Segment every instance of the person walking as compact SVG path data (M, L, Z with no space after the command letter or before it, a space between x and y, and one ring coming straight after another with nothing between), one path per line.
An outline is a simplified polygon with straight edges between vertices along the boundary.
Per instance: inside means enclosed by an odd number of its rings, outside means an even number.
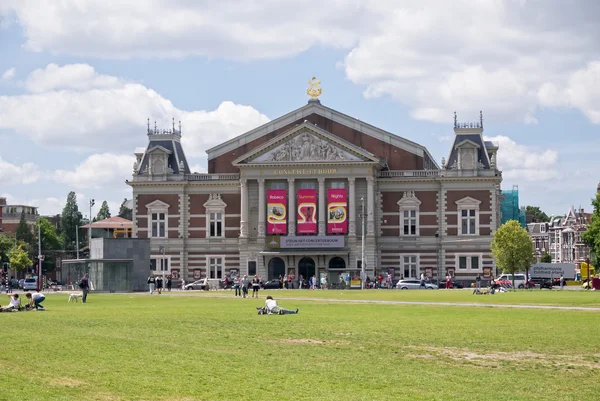
M171 292L172 284L172 280L171 276L167 276L166 283L166 287L169 292Z
M564 277L562 274L560 277L560 282L559 280L560 286L561 291L563 289L564 289L565 282Z
M426 288L425 283L425 277L423 273L421 273L420 278L420 287L418 288L424 288L424 289Z
M479 289L480 289L480 284L481 278L479 274L476 277L476 288Z
M254 297L258 298L258 294L260 287L260 281L257 275L256 277L256 274L252 280L252 287L253 291L252 295L253 299Z
M234 278L233 285L233 287L235 291L235 296L241 296L241 289L240 285L241 285L239 274Z
M82 303L86 303L87 301L87 296L89 292L90 285L89 284L89 275L85 274L81 281L80 285L82 292Z
M151 274L147 280L147 282L149 289L150 294L153 294L155 289L156 278L152 275Z
M451 280L452 278L449 272L448 272L446 276L446 284L445 288L448 289L452 288L451 287Z
M243 296L243 298L246 298L248 294L248 289L250 285L250 280L249 280L247 275L244 275L243 279L241 280L241 284Z
M155 281L156 287L156 289L159 295L162 293L163 284L163 280L161 276L157 276Z
M185 279L182 279L181 284L181 289L184 290L185 290L185 287L186 283Z

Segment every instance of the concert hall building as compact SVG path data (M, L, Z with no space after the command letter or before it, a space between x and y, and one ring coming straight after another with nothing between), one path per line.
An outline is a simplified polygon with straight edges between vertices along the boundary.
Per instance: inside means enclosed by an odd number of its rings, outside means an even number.
M454 140L447 157L438 165L424 146L327 107L314 97L302 107L208 150L208 174L191 173L181 142L181 127L162 130L148 128L148 144L144 153L136 153L133 176L128 182L133 192L133 237L151 239L151 264L156 274L172 274L175 279L222 278L236 272L261 276L265 280L292 273L297 277L325 274L333 285L343 276L360 274L362 262L369 277L393 270L395 278L417 278L422 273L441 280L448 273L466 280L495 273L495 264L490 252L490 244L500 221L499 199L502 176L496 164L498 145L483 139L483 121L465 124L454 121Z

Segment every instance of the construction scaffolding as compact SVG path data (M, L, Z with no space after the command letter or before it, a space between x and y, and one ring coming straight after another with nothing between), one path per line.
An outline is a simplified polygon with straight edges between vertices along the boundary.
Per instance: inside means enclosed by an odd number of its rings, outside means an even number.
M514 185L512 190L503 190L502 192L503 198L500 205L501 207L501 224L511 220L517 220L524 229L526 226L526 216L525 207L519 207L519 197L518 186Z

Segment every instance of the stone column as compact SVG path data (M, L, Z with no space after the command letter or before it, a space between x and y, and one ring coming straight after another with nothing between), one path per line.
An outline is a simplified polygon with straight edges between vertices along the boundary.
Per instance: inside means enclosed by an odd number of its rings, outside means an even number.
M263 178L259 178L258 181L259 190L258 201L258 237L264 237L266 232L265 217L266 212L265 189L265 181Z
M374 181L374 177L367 177L367 236L374 236L374 210L375 212L374 203L375 196Z
M247 179L240 180L241 194L241 208L240 231L240 237L245 239L248 235L248 225L247 227L248 219L248 194Z
M318 235L322 236L326 235L326 206L325 183L325 178L320 177L322 178L318 178L319 187L318 202L318 217L319 215L318 224Z
M296 235L296 195L294 178L288 178L288 206L289 204L288 213L288 235L292 236Z
M348 204L349 214L349 236L356 236L356 220L355 187L355 177L348 177L349 187L349 200Z

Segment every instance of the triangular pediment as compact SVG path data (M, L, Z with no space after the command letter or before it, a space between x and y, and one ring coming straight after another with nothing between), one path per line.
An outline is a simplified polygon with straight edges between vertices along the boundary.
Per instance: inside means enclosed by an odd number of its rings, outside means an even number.
M457 144L455 146L456 149L461 148L480 148L480 146L476 143L472 141L467 139L468 140L464 140Z
M378 163L379 159L371 153L344 140L339 138L332 134L307 122L305 122L274 138L263 145L243 155L233 162L234 165L243 164L247 165L258 164L281 163L350 162L371 162Z
M144 206L148 209L166 209L170 208L170 205L158 199Z
M479 206L482 202L478 200L471 197L467 196L455 202L458 206L469 207Z
M159 145L157 145L152 147L149 149L148 149L147 153L151 154L152 153L162 153L171 154L172 152L164 147Z

